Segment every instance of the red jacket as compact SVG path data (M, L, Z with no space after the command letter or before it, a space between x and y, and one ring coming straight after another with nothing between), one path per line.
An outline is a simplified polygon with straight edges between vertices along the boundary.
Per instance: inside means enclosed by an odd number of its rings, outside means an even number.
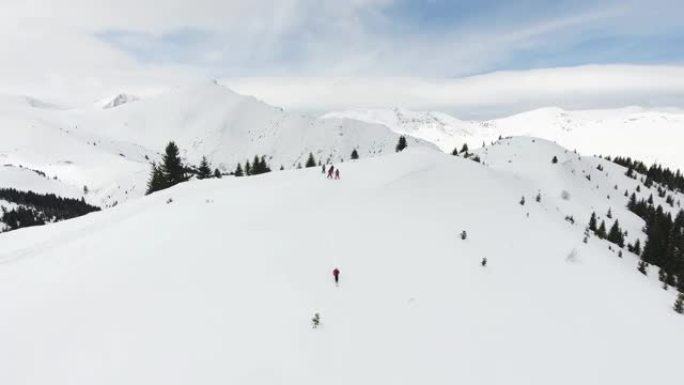
M339 269L335 268L333 271L333 274L336 279L338 277L340 273Z

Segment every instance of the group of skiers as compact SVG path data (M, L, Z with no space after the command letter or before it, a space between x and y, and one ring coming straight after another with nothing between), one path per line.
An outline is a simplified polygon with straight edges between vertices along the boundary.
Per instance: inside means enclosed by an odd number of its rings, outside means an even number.
M332 179L339 180L340 178L340 173L339 169L335 169L334 166L331 165L327 172L327 177L328 179ZM322 173L324 174L326 173L326 169L325 165L322 165Z

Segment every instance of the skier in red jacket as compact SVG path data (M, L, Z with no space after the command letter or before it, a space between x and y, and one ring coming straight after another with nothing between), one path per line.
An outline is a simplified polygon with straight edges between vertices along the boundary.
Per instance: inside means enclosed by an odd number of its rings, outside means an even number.
M336 267L333 271L333 274L336 286L339 286L339 280L340 270L337 268Z
M335 168L334 170L334 166L330 166L329 170L328 171L327 178L329 179L333 179L333 175Z

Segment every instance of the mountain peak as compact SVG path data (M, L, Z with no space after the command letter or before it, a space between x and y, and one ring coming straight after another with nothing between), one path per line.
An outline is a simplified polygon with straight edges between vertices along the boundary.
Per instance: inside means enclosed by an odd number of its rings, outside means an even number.
M101 109L109 109L118 107L122 105L140 100L139 98L133 95L121 93L111 98L106 100L101 103Z

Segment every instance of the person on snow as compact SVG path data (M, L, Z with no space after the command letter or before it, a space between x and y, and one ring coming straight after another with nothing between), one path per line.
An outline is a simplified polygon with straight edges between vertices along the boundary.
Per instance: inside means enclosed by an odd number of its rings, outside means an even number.
M340 173L339 169L336 169L335 172L335 180L339 180L340 178Z
M334 167L335 166L330 166L330 168L329 168L327 177L328 179L332 179L333 178L333 174L335 170Z
M320 317L319 313L315 313L313 318L312 319L313 328L316 329L320 324Z
M339 280L340 270L337 268L336 267L333 271L334 280L337 287L338 285L339 287Z
M326 169L325 165L322 165L322 174L325 174L326 173Z
M486 257L482 259L481 263L482 267L485 267L487 263L487 259Z

